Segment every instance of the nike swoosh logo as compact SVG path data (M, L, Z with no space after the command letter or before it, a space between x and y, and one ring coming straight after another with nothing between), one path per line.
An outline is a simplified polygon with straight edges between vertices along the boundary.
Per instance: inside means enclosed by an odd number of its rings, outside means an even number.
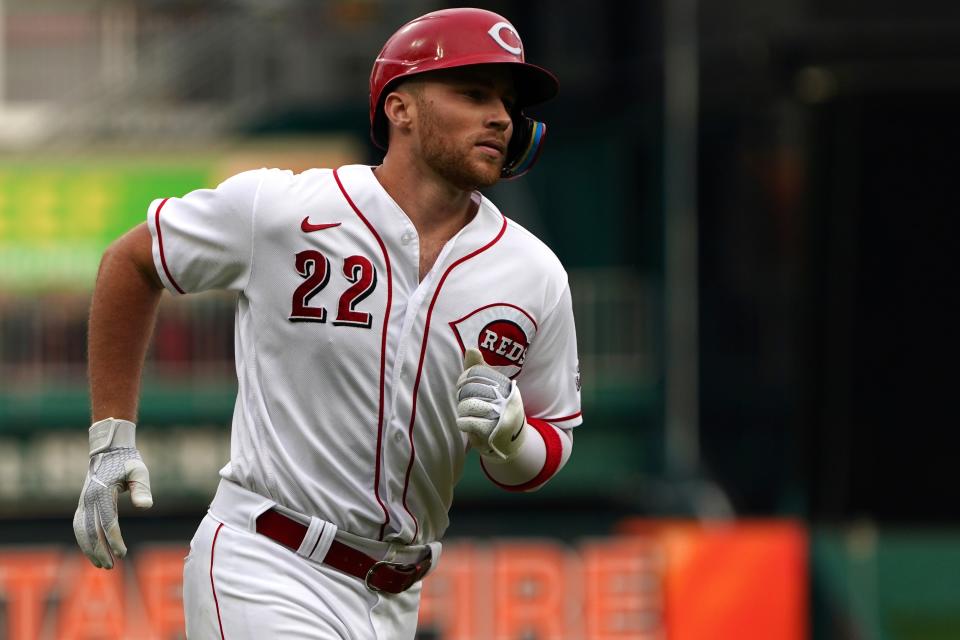
M303 219L301 223L301 229L304 233L308 233L335 227L340 226L341 222L322 224L313 224L309 222L309 216Z
M517 431L510 439L511 442L515 441L520 434L523 429L524 425L525 424L521 424Z

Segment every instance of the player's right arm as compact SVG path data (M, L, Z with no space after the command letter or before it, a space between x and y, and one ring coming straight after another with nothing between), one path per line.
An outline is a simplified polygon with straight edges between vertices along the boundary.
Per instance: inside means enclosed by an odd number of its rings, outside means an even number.
M176 295L213 289L242 290L249 277L252 258L253 211L265 175L286 176L289 172L249 171L231 177L213 189L199 189L179 198L156 199L147 210L147 223L139 225L113 243L103 256L94 291L89 322L89 369L93 424L90 429L90 466L74 520L74 531L81 548L97 567L112 568L115 557L123 557L127 551L120 534L116 511L117 493L129 489L135 507L152 506L148 473L135 444L135 426L142 368L162 290L166 288Z
M151 236L146 224L142 223L114 242L105 252L102 258L93 294L89 320L88 354L92 417L94 422L109 417L119 418L135 422L143 361L152 331L163 286L154 267Z
M75 535L81 548L95 566L111 569L115 558L124 556L127 550L120 534L116 505L118 493L130 489L133 504L143 509L152 506L149 475L135 444L135 425L142 367L163 288L153 264L151 236L146 224L141 224L111 244L103 255L95 284L89 319L88 360L93 424L89 429L90 463L73 523Z

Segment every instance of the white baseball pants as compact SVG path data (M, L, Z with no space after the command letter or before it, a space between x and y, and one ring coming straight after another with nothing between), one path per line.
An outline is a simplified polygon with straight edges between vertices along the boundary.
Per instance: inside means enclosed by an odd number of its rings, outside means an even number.
M209 510L192 540L184 568L183 597L187 637L191 640L261 640L267 638L325 640L412 640L415 636L420 597L421 582L398 595L370 591L360 580L293 551L254 531L256 518L274 503L224 480ZM424 555L425 546L408 547L366 540L338 532L337 538L377 559L387 558L399 562L414 562Z

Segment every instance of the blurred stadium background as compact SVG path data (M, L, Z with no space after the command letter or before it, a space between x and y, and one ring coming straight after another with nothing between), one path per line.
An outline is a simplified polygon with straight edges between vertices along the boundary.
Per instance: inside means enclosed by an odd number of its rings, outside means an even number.
M499 493L471 463L457 494L444 562L426 586L421 635L424 639L931 640L960 638L960 493L956 479L955 388L957 159L960 146L960 14L954 1L832 0L648 0L578 3L501 1L482 4L509 17L523 34L529 59L558 73L562 98L536 111L551 127L546 153L531 176L490 190L495 203L554 247L570 272L580 344L585 419L571 464L543 491L519 496ZM157 506L147 515L126 512L122 524L132 557L111 573L92 571L74 548L70 520L86 464L85 315L100 253L113 238L143 219L150 200L212 185L240 170L262 166L304 168L380 160L367 138L367 78L375 51L398 25L445 3L410 0L0 0L0 638L173 638L181 636L179 564L226 460L233 389L231 298L213 295L163 303L144 383L140 442L152 473Z

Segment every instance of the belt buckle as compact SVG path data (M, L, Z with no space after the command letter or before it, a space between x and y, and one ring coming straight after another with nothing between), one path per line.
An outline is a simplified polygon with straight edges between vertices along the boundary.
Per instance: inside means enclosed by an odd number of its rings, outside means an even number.
M371 583L371 579L374 575L377 569L384 566L391 567L396 571L413 575L417 574L418 564L411 564L394 562L383 560L379 560L374 563L367 572L364 578L364 585L372 592L383 592L384 590ZM411 585L407 585L403 590L406 590Z
M384 590L370 583L370 579L379 567L392 567L398 570L402 567L409 566L398 562L391 562L388 560L378 560L367 570L367 574L363 578L363 584L369 589L375 593L378 593Z

